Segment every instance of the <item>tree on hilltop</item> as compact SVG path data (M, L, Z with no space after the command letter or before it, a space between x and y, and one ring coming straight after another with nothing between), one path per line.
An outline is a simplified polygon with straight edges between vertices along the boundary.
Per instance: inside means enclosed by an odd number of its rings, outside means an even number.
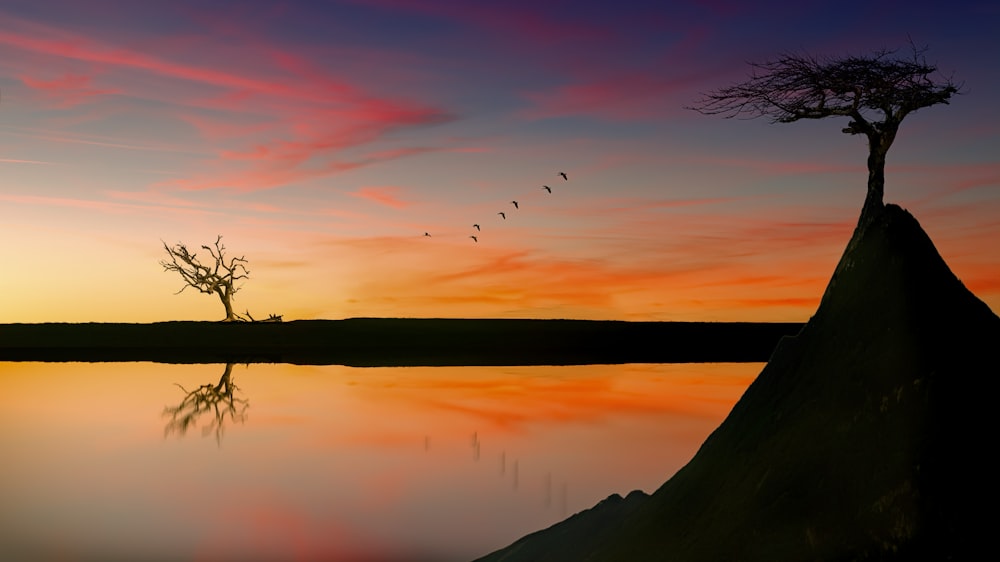
M769 116L773 123L788 123L804 119L819 119L834 116L848 116L850 122L843 132L851 135L862 134L867 137L869 150L867 193L859 224L864 223L884 206L884 171L887 152L895 138L900 124L907 115L921 108L949 102L951 96L959 93L959 87L949 78L935 77L937 67L927 63L924 54L926 49L912 46L912 52L908 57L900 57L897 50L880 49L867 56L848 56L837 58L818 58L803 54L784 54L775 59L760 63L750 63L753 71L746 81L705 94L691 109L704 114L720 114L728 118L744 115L751 117Z

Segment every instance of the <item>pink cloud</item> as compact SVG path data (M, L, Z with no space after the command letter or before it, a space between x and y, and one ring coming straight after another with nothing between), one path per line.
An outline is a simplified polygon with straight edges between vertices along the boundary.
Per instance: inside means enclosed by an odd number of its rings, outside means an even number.
M138 212L144 212L151 215L160 216L164 213L178 214L215 215L221 214L216 211L205 209L167 205L139 203L132 203L62 197L10 194L0 193L0 200L12 203L39 206L50 206L76 208L116 214L132 214Z
M887 173L909 174L923 179L932 178L935 183L940 186L931 193L917 201L919 205L939 200L948 196L983 188L1000 186L1000 163L996 162L941 165L914 165L888 166Z
M524 93L522 97L530 102L531 106L521 111L518 116L527 119L540 119L573 116L587 116L610 120L631 121L662 117L683 112L683 105L677 97L687 95L695 86L703 82L703 76L695 73L676 76L660 76L656 68L604 76L573 79L571 83L542 91Z
M35 128L20 128L12 127L8 134L21 137L50 142L87 145L118 149L161 152L176 152L193 153L192 148L162 143L153 143L145 144L126 142L111 137L96 135L61 132Z
M0 162L4 163L23 164L53 164L53 162L34 160L18 159L4 158L0 158Z
M353 170L373 164L429 151L434 149L416 147L377 151L368 153L346 160L332 160L337 149L351 148L350 144L273 143L256 145L252 151L242 152L224 152L221 160L215 162L216 170L190 175L186 178L166 180L155 184L153 188L174 188L190 191L225 189L240 192L258 191L324 177L341 172ZM248 162L250 167L232 167L233 162Z
M178 116L196 128L202 137L210 141L238 139L261 133L269 129L272 125L260 122L250 123L244 123L233 120L226 120L214 119L206 116L193 113L184 113Z
M78 105L98 96L119 93L117 89L99 89L90 87L91 77L79 75L68 74L51 80L42 80L25 75L19 76L22 82L33 89L42 91L48 97L56 101L59 107L66 108Z
M519 116L529 119L538 119L580 115L603 117L618 120L635 120L664 115L671 93L677 89L676 85L667 80L642 74L635 74L628 76L611 77L587 82L570 84L542 92L527 93L523 95L533 106L521 112Z
M863 162L863 157L856 158L857 164L840 164L826 160L808 161L768 160L757 157L753 158L722 158L711 156L691 156L687 157L688 162L707 165L714 167L727 167L747 169L768 175L836 174L841 173L853 173L862 174L866 173L866 168Z
M630 58L628 37L618 37L604 49L607 53L605 60L595 57L564 56L559 62L558 73L566 77L566 83L544 90L525 93L521 96L533 105L519 113L523 118L532 119L572 116L584 116L617 121L632 121L663 117L681 112L684 104L677 97L686 98L693 89L702 84L713 72L707 68L689 63L691 51L705 41L709 34L706 29L699 27L673 29L658 23L642 22L642 25L653 25L664 28L659 33L678 35L678 40L647 62L622 63L613 53Z
M35 29L44 29L47 36L41 37L0 30L0 43L27 51L115 67L121 67L150 72L155 74L239 90L249 90L272 93L282 93L299 97L306 94L298 94L287 86L227 72L178 63L119 47L113 47L85 37L35 25Z
M376 203L382 205L397 209L403 209L411 204L399 198L400 188L393 186L386 186L382 187L370 186L360 188L356 192L351 192L350 195L371 201Z
M584 115L603 119L631 121L663 116L680 109L682 104L676 102L676 92L689 90L708 74L705 69L691 63L690 51L705 41L709 34L708 28L662 18L659 10L622 10L615 21L593 21L584 10L577 18L570 12L557 13L543 4L490 6L472 2L419 2L408 0L378 0L364 3L396 11L406 11L457 22L465 29L476 30L468 39L496 50L519 52L531 64L542 67L560 84L545 89L525 92L520 95L531 104L518 115L530 119ZM628 31L637 27L654 30L663 36L676 37L676 41L662 52L650 54L648 49L636 43L639 34Z
M347 157L344 152L376 143L390 133L403 129L443 123L454 118L447 112L412 100L383 98L334 75L301 56L264 43L247 43L240 55L252 54L255 64L247 67L215 67L201 60L198 65L180 62L40 25L25 24L35 32L30 34L0 30L0 43L39 55L68 59L103 68L109 79L123 84L122 88L100 90L89 87L90 79L78 73L48 82L25 76L22 81L36 89L63 93L63 99L76 101L97 93L116 92L155 99L164 97L160 91L138 92L146 81L127 81L123 71L141 71L166 80L177 80L220 89L218 93L207 96L180 87L168 100L178 109L175 116L192 124L203 137L212 143L227 142L216 149L216 159L204 161L185 178L160 184L190 190L226 188L240 190L266 189L336 173L366 165L427 151L419 147L371 150L359 157ZM206 111L225 112L233 118L206 117Z

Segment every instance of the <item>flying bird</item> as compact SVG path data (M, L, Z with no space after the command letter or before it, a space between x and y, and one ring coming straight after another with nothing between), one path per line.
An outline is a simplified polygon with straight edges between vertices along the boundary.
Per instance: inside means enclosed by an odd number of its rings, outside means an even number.
M564 180L568 180L567 174L564 172L560 172L556 175L562 176Z
M547 185L543 185L542 188L543 189L550 193L552 192L552 189L548 186Z
M506 216L504 212L498 212L497 214L501 216L505 221L506 217Z
M470 235L470 239L471 238L476 242L478 243L478 239L477 236L473 235Z
M511 201L511 202L515 207L515 209L518 209L519 207L518 202L515 200Z
M481 229L479 224L473 224L472 226L478 231L482 230Z
M427 232L425 232L424 235L426 237L431 237L431 235Z

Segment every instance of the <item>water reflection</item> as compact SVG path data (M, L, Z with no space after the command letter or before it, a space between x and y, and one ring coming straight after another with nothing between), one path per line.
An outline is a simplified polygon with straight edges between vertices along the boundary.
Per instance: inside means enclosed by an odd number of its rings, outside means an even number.
M655 489L690 458L759 371L761 364L695 365L601 365L562 367L361 368L256 364L236 372L232 365L0 363L0 560L357 560L471 560L588 507L614 493ZM163 439L165 421L171 436L200 429L213 439ZM249 401L236 385L252 390L253 421L236 427L248 414Z
M207 417L209 423L202 427L202 437L214 433L216 441L220 446L226 423L227 415L230 422L244 423L247 416L246 412L249 407L249 400L236 395L241 391L232 380L233 363L227 363L217 384L204 384L190 391L180 384L175 383L185 394L183 400L176 406L165 406L162 415L170 418L164 429L164 437L174 433L183 436L191 428L197 425L201 418Z

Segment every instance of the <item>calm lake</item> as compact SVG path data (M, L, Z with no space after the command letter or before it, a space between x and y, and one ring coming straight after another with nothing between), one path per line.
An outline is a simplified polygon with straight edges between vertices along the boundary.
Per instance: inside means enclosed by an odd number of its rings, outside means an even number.
M362 368L257 364L227 366L142 363L0 363L0 560L347 560L471 560L589 507L613 493L652 492L687 462L764 366L760 363L716 364L640 364L557 367L492 367Z

